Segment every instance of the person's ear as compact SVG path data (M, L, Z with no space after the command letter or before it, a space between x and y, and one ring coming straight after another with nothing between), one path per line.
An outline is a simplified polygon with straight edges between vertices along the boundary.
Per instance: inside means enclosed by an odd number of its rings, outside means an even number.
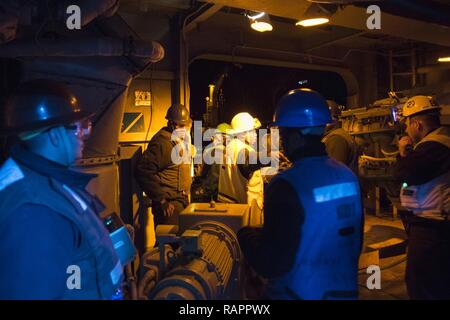
M417 126L418 130L422 131L423 130L425 126L423 121L421 120L417 120Z
M59 129L58 127L54 127L54 128L49 129L47 133L49 137L49 140L52 145L52 146L57 147L61 144L61 138L60 134Z
M421 122L417 119L411 119L411 126L415 128L416 130L420 130L422 126Z

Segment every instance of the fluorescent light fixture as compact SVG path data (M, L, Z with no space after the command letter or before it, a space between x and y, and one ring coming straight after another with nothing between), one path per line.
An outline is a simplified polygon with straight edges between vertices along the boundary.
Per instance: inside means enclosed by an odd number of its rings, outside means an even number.
M438 58L438 62L450 62L450 56L445 56L447 57L442 57Z
M246 14L250 21L251 28L259 32L273 31L273 27L271 23L269 15L264 12L254 12L256 13Z
M307 27L315 26L327 23L329 22L330 14L330 12L326 11L323 7L317 4L313 3L307 10L304 15L303 18L296 23L296 26L300 26Z
M256 20L262 18L265 14L265 12L260 12L258 13L254 13L252 16L251 14L247 15L248 18L252 20Z
M296 23L296 26L300 26L298 25L305 27L315 26L328 23L330 19L326 18L314 18L312 19L307 19L301 20Z

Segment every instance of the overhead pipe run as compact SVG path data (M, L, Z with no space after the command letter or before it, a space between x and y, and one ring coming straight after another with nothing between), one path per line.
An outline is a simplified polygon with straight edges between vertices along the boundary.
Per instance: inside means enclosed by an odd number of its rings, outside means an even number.
M0 44L15 40L17 33L18 26L30 26L39 23L43 23L42 18L46 13L50 12L53 20L65 23L68 16L67 9L69 6L76 5L80 8L81 13L80 18L80 26L84 27L95 19L100 16L105 17L110 17L115 14L119 6L119 0L62 0L53 2L57 5L49 8L48 1L43 1L37 0L33 1L25 0L2 0L0 4Z
M281 54L290 55L300 56L304 58L304 60L309 61L311 64L313 59L332 62L337 63L343 63L343 60L334 58L315 55L305 53L289 51L285 51L276 49L265 48L246 46L248 45L237 45L233 47L233 48L231 56L233 57L236 55L236 51L240 49L243 50L259 51L266 52L272 52L277 54Z
M358 104L358 98L359 86L355 76L349 69L342 67L329 65L317 64L302 62L274 60L270 59L242 56L234 56L218 54L201 54L192 59L190 63L196 60L201 59L209 60L224 61L232 63L249 64L263 65L279 67L290 68L314 70L329 71L338 73L343 79L347 87L347 106L351 108Z
M81 26L84 26L88 24L98 17L100 16L109 17L115 14L119 7L119 0L81 0L77 1L69 0L62 1L58 1L58 12L57 16L59 20L65 21L67 18L67 8L72 5L78 5L80 8L82 13L80 19L81 17Z
M158 62L164 58L164 49L161 44L155 41L150 43L142 40L128 39L124 40L115 38L93 38L91 39L75 39L54 41L52 40L39 40L39 42L17 41L6 44L1 47L0 53L0 57L41 57L45 56L74 57L101 56L129 56L141 58L147 58L154 62Z

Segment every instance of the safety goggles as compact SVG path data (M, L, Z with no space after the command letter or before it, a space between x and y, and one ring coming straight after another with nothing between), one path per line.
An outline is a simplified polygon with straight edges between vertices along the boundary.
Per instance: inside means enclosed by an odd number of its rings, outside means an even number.
M91 120L87 119L83 120L81 120L65 126L66 130L74 131L75 135L80 138L85 140L88 139L91 134L92 130L92 124Z
M417 119L411 119L411 117L406 117L403 121L403 123L405 127L405 129L413 124L413 123L417 123Z

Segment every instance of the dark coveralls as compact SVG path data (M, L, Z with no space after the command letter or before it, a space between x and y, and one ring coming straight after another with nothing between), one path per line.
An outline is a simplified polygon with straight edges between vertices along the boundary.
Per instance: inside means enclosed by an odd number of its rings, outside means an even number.
M173 164L171 156L172 150L175 146L175 142L171 141L171 131L165 126L152 138L140 161L138 162L136 170L136 178L141 187L146 194L152 201L152 212L154 216L154 221L155 227L160 224L173 224L178 225L178 215L188 204L188 196L190 191L192 180L190 168L190 164ZM175 207L173 215L165 218L161 202L164 199Z
M408 250L406 274L406 282L409 295L411 299L450 299L450 221L437 221L416 216L410 215L408 219L409 232L408 237ZM405 157L398 156L395 171L396 178L401 182L405 182L409 185L420 185L428 182L450 170L450 150L443 144L432 141L428 141L421 144Z
M355 142L349 134L343 129L338 126L335 126L328 128L322 140L326 147L327 153L330 157L348 166L351 170L357 174L358 168L358 150L357 146Z

